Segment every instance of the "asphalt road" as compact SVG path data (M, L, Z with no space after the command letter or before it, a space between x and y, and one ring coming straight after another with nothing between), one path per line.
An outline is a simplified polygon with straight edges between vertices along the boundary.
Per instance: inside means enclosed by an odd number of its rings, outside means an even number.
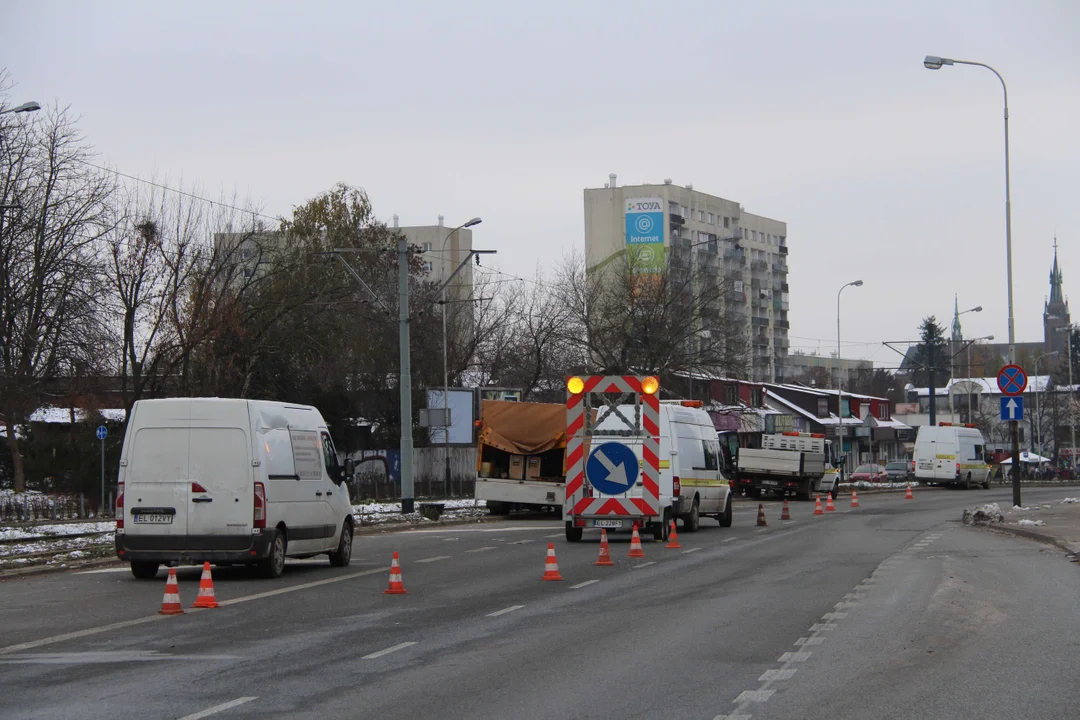
M645 560L629 560L625 535L611 546L616 567L596 567L597 537L567 545L558 524L540 519L359 537L350 568L331 569L324 559L292 562L280 580L258 580L238 567L214 571L219 609L157 616L165 581L137 582L122 568L17 579L0 585L0 718L424 718L830 718L1070 718L1080 704L1075 665L1080 653L1080 572L1058 549L959 525L961 508L989 500L1009 504L1010 492L992 491L917 490L912 502L898 494L862 495L862 507L815 518L808 503L792 503L794 522L780 523L778 502L766 502L769 527L755 528L756 503L740 503L730 530L704 519L699 534L681 534L682 551L645 541ZM399 550L408 595L384 596L390 554ZM564 582L540 582L548 541L554 542ZM1025 504L1076 495L1075 488L1025 489ZM198 590L198 568L181 569L181 600L189 606Z

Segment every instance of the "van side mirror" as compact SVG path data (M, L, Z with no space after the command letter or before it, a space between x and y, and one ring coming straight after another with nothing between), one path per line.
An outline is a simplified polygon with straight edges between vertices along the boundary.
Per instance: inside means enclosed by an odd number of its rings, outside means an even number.
M339 483L345 483L351 480L355 474L356 464L355 460L351 458L347 458L344 467L340 469L340 474L338 480Z

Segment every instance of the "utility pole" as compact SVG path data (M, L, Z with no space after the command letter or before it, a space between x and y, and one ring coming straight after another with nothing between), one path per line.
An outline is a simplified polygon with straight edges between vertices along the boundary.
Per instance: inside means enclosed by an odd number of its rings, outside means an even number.
M409 317L409 253L408 242L404 234L398 236L399 292L399 354L400 360L399 379L400 401L400 441L401 497L402 513L412 513L414 509L414 495L412 457L413 453L411 363Z

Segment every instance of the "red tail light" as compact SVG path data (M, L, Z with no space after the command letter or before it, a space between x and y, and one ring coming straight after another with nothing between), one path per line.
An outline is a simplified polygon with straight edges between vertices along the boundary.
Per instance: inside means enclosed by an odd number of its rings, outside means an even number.
M673 479L673 495L677 497L681 495L681 485L679 477L675 476Z
M266 528L266 496L264 486L261 482L254 483L254 500L253 523L253 528Z
M115 515L116 529L124 529L124 488L122 483L118 487L118 492L116 500Z
M728 485L729 483L729 489L734 490L736 486L735 483L734 479L730 479Z
M196 493L204 493L208 492L204 486L197 482L191 482L191 492Z
M961 467L959 463L956 463L956 474L959 475L960 473Z

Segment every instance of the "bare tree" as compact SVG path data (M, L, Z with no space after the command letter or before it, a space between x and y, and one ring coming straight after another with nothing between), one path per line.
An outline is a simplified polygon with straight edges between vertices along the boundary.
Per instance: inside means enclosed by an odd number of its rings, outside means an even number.
M39 400L43 382L78 363L93 360L102 337L99 257L95 253L101 237L109 230L108 203L116 187L113 178L87 164L92 155L67 108L55 108L29 116L10 114L0 116L0 203L7 208L0 213L0 410L7 425L7 441L13 461L13 484L16 490L25 489L25 472L15 427L25 422ZM6 78L0 78L0 108L7 104Z

